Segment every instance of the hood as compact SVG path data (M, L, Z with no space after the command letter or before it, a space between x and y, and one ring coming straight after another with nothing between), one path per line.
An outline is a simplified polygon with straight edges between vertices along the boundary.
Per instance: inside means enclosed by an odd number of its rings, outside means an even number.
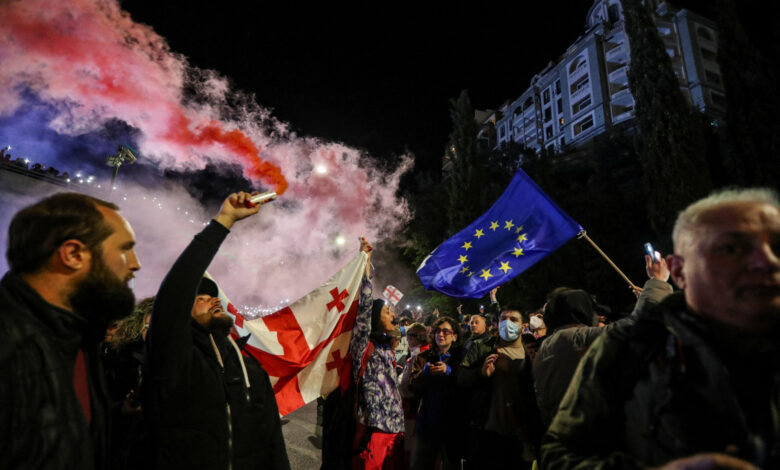
M548 334L566 325L577 324L588 326L593 326L594 305L591 297L586 291L577 289L570 289L559 293L552 298L548 303L545 310L544 321L548 329Z

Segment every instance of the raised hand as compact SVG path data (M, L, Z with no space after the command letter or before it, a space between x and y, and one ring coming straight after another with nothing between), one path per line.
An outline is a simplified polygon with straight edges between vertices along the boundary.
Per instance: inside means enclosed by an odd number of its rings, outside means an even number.
M250 201L251 196L259 193L255 191L251 194L246 192L233 193L225 199L215 220L227 228L230 229L235 222L255 214L259 211L261 204L255 204Z

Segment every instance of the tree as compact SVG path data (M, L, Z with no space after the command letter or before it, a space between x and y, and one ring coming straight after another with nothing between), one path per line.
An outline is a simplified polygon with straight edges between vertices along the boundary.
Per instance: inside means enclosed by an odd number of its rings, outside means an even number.
M727 167L735 181L741 184L757 184L775 186L780 179L780 120L777 116L777 110L780 105L776 85L772 83L770 67L761 50L753 46L742 25L733 0L718 0L718 10L720 33L718 39L718 54L727 100L727 138L731 155Z
M686 100L680 88L680 83L673 70L672 63L658 34L649 9L637 0L622 0L626 29L630 45L631 61L628 72L629 86L634 97L637 126L639 131L637 146L644 173L644 183L651 226L660 237L669 237L677 213L691 202L707 194L711 187L705 152L707 148L702 117Z
M478 189L485 181L479 159L476 141L479 127L474 117L474 112L467 93L464 89L457 99L450 100L450 116L453 128L449 138L447 150L452 162L452 171L450 176L448 213L449 223L449 235L454 234L465 227L481 214L480 209L482 198Z

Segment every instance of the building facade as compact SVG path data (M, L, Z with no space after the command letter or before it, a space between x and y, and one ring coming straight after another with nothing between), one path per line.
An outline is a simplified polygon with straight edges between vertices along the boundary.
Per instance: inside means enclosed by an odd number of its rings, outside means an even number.
M512 141L534 150L560 151L568 146L578 146L616 125L629 122L634 116L634 99L629 88L627 71L630 66L630 50L620 0L596 0L589 11L584 32L556 62L552 62L532 78L530 85L517 99L505 103L487 119L479 120L482 127L479 137L484 146L498 148ZM725 97L717 55L717 35L714 22L700 15L684 9L677 10L666 2L653 2L655 22L684 94L699 110L717 120L725 114Z

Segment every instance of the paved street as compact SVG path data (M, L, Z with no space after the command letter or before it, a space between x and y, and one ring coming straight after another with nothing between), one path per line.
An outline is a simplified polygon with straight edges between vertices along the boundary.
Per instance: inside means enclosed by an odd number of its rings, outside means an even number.
M317 410L317 402L314 401L288 415L282 419L282 429L292 470L315 470L320 468L321 462L321 450L314 445Z

